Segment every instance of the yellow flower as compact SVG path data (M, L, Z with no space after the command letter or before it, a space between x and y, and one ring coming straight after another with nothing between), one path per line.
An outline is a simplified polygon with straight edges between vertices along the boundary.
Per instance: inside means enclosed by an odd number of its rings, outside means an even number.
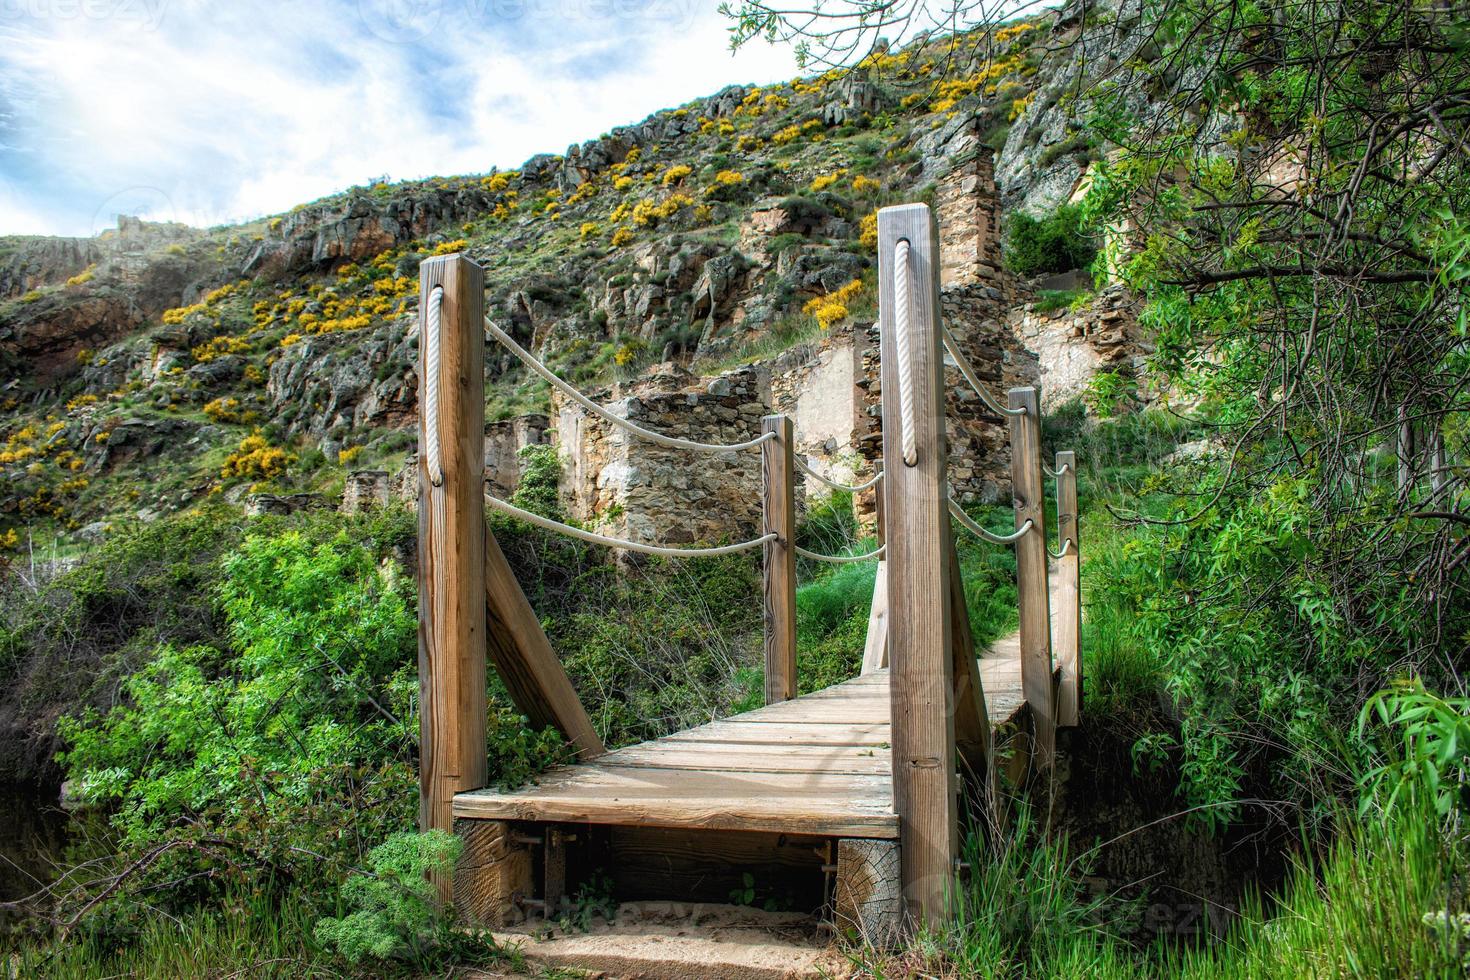
M664 173L662 179L662 184L667 187L681 180L692 172L692 168L686 165L681 165L670 166Z

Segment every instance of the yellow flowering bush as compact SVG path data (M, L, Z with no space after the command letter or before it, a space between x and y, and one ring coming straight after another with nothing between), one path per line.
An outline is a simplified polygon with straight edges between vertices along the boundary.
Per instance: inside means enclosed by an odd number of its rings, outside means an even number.
M94 264L88 266L86 269L76 275L69 277L66 281L66 286L73 287L82 285L92 280L96 266Z
M284 473L292 458L284 449L270 445L262 434L257 432L241 440L237 449L228 456L221 470L221 477L226 478L271 479Z
M845 176L848 172L845 167L834 172L821 175L813 179L810 185L810 189L814 192L819 192L835 184Z
M458 239L444 242L434 247L431 254L437 256L447 255L463 251L467 244L467 241L463 239Z
M808 301L803 307L803 313L815 317L820 328L825 330L849 316L849 304L864 291L864 283L859 279L855 279L832 293Z
M631 187L634 182L633 178L628 176L619 176L614 179L613 184L615 190L624 191Z
M852 179L851 186L853 191L860 194L870 192L875 192L881 189L881 182L875 179L859 174Z
M205 404L202 409L205 415L213 420L222 424L244 424L254 421L256 417L256 412L243 408L238 398L221 396Z
M65 406L68 411L73 411L83 407L97 403L99 399L97 395L90 393L84 393L68 401Z
M338 463L342 466L349 466L362 454L364 447L358 445L343 448L338 454Z
M630 228L625 225L617 228L611 237L610 244L614 247L620 247L629 243L635 238L634 233Z
M0 536L0 550L14 550L18 548L20 543L20 538L15 528L10 528Z
M800 137L802 132L801 127L796 124L792 124L779 130L771 136L771 143L779 146L788 144L794 141Z
M665 187L670 186L688 176L693 171L690 166L680 164L669 167L664 173L662 177L662 183Z
M747 152L752 152L758 150L764 145L763 140L751 133L746 133L739 136L737 143L738 148L742 151Z
M588 221L581 224L579 230L579 235L583 240L597 234L600 229L599 223L595 221Z
M878 242L877 214L876 211L865 216L861 219L859 240L862 245L870 250L876 251Z
M239 338L228 336L219 336L206 343L196 346L191 351L191 355L196 363L207 363L223 356L246 353L251 349L248 341Z

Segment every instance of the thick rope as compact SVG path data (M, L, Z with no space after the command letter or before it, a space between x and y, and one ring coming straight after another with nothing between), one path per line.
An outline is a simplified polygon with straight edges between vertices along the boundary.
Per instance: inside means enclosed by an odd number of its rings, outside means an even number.
M855 493L871 488L881 481L883 474L881 469L869 480L859 485L848 485L836 482L811 468L800 456L794 455L793 460L796 467L808 476L813 478L831 488L839 491Z
M1028 518L1021 527L1011 534L1007 535L999 535L984 528L970 518L956 502L951 499L949 505L951 515L970 531L982 539L992 543L1006 545L1013 544L1035 528L1034 521Z
M1069 553L1072 543L1070 538L1063 540L1062 548L1058 552L1053 552L1048 549L1047 553L1053 560L1059 560L1064 557Z
M1064 464L1060 469L1054 470L1042 463L1042 469L1044 473L1048 478L1055 479L1071 470L1071 464Z
M430 484L437 487L443 485L443 478L439 426L439 397L441 346L441 310L444 290L441 286L435 286L430 293L426 307L422 340L424 344L426 378L424 411L426 467Z
M915 418L910 331L910 298L909 265L910 243L904 238L897 242L894 255L895 331L897 351L897 367L900 402L902 457L906 465L913 466L917 463L916 442L916 422Z
M798 546L794 549L798 555L806 558L824 562L841 564L867 561L882 557L886 549L886 544L866 554L846 556L832 556L819 554Z
M979 396L984 404L993 411L1003 416L1025 415L1026 411L1025 407L1014 409L1001 405L980 382L971 365L961 352L958 345L946 326L941 326L944 347L953 359L964 377Z
M590 543L664 557L707 557L731 554L758 547L779 537L774 531L762 537L732 545L713 547L679 548L645 544L601 535L565 524L522 509L490 494L485 494L485 501L491 508L542 528L586 541Z
M533 355L518 344L492 321L487 318L485 322L490 334L534 372L581 406L616 426L647 440L672 448L708 452L732 452L755 448L776 437L776 432L768 432L748 441L735 444L711 444L667 436L641 427L617 415L593 401L554 373Z

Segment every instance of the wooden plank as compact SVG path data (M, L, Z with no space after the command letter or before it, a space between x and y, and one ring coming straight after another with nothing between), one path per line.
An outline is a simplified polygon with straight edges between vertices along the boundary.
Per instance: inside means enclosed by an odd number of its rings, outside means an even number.
M886 624L887 604L887 565L885 560L879 559L867 629L862 668L862 674L868 674L887 666L887 628Z
M764 696L767 705L797 697L796 631L795 501L793 468L794 430L791 418L781 415L763 417L762 432L777 436L762 445L763 488L762 499L763 534L775 533L778 537L763 545L764 646L765 662Z
M1051 655L1047 541L1043 476L1041 468L1039 395L1035 387L1020 387L1009 390L1009 408L1025 410L1010 417L1012 490L1014 501L1015 526L1018 530L1029 519L1035 528L1015 542L1019 612L1020 654L1023 688L1029 705L1035 738L1037 762L1045 768L1052 764L1056 723L1055 690Z
M833 745L886 746L890 745L890 727L887 723L863 725L821 724L785 724L778 722L755 722L740 724L722 722L715 726L706 726L669 737L662 741L716 741L733 745L746 744Z
M486 720L483 495L484 468L483 272L462 254L428 258L420 266L420 449L418 467L418 543L420 718L420 828L452 830L451 800L456 792L481 787L487 782ZM429 337L428 299L435 288L443 289L437 334ZM443 900L451 899L453 879L438 875L435 883ZM430 474L431 442L440 461L440 472ZM428 353L436 347L439 361L432 378ZM431 392L438 431L429 431Z
M1083 698L1083 669L1080 647L1081 624L1079 508L1075 452L1063 451L1056 454L1058 531L1063 556L1057 560L1056 582L1053 588L1053 622L1052 635L1055 655L1060 672L1057 708L1057 725L1072 728L1079 724Z
M581 759L595 758L606 750L538 619L489 527L483 518L485 606L489 624L488 653L514 704L537 729L552 726L561 731Z
M557 826L546 827L542 868L543 872L543 886L541 894L544 918L549 920L559 916L566 898L566 886L569 831Z
M839 773L866 775L888 774L890 770L889 752L869 747L865 756L860 746L846 747L846 751L838 752L828 749L819 749L817 754L797 754L790 749L776 753L750 753L747 747L728 746L725 751L673 752L661 747L633 747L610 754L599 761L599 765L635 768L655 768L762 773L784 772ZM721 748L716 743L692 743Z
M678 769L630 769L587 763L545 774L540 785L513 792L482 790L458 795L454 802L455 816L469 818L798 833L856 837L893 838L899 827L890 802L889 778L877 775L785 773L749 774Z
M901 832L905 913L915 919L948 919L958 839L953 670L949 609L950 543L941 351L939 331L939 261L936 226L929 207L917 204L880 209L878 216L879 292L883 447L887 464L883 484L889 590L888 643L892 699L893 791ZM908 307L900 317L895 290L896 246L908 241ZM912 466L903 457L903 389L911 385L915 458ZM900 383L899 343L906 343L911 373ZM899 336L899 319L907 320L908 337Z

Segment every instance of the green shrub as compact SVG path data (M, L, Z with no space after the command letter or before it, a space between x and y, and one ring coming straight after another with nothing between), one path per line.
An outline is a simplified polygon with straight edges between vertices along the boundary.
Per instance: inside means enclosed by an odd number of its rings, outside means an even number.
M419 970L429 970L451 957L458 965L484 959L499 952L492 941L456 931L452 911L440 907L430 875L449 875L463 848L463 841L440 830L423 833L397 833L368 853L364 871L353 874L341 887L342 903L353 910L343 917L326 917L316 923L315 937L355 966L366 960L404 960Z
M1087 267L1098 252L1092 235L1081 227L1082 211L1078 205L1063 205L1040 220L1022 212L1014 213L1008 221L1005 255L1007 266L1018 275L1025 276L1064 272Z

